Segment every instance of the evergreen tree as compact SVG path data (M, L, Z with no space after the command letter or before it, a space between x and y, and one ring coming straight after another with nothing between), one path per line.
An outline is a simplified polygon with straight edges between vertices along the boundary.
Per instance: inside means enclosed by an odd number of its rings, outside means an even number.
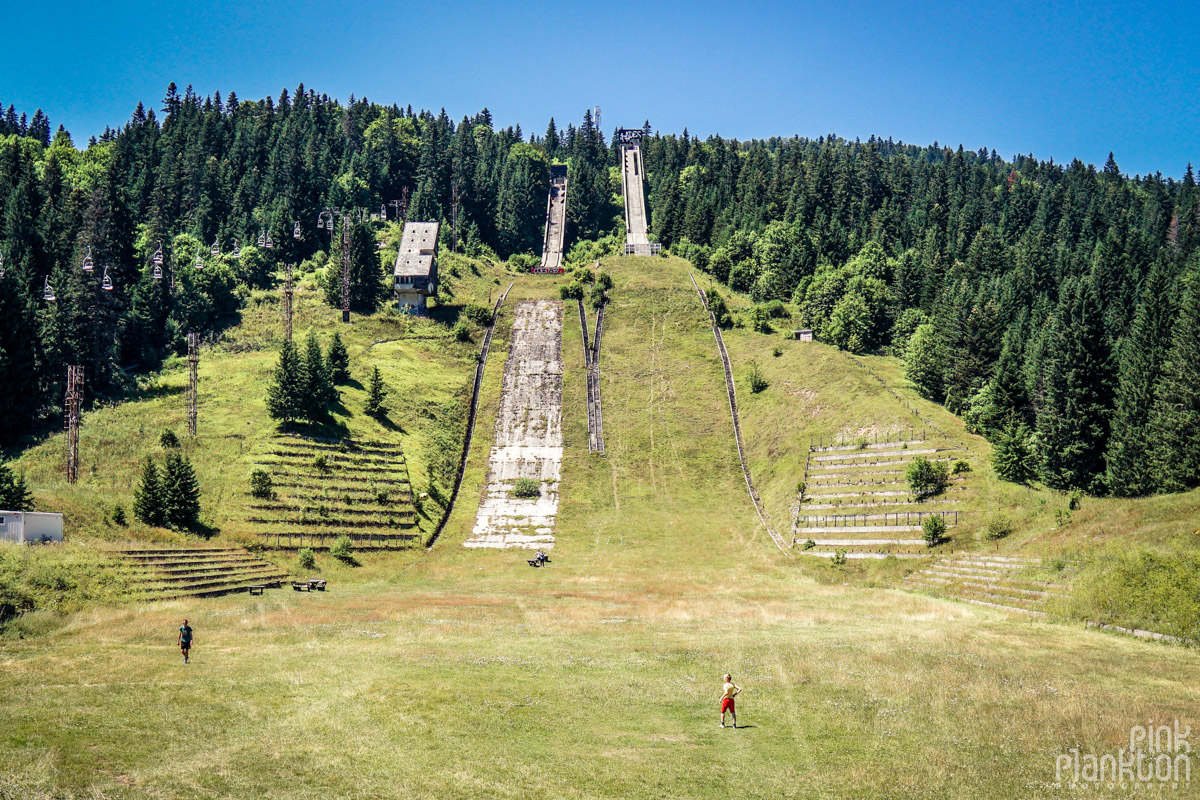
M1027 483L1036 476L1036 458L1030 440L1030 433L1025 424L1014 419L1009 421L1008 425L996 438L992 456L992 462L998 476L1003 480L1019 483Z
M374 366L369 385L368 396L365 405L365 412L369 415L375 417L385 416L384 401L388 393L379 371L378 366Z
M1108 435L1112 401L1110 389L1110 357L1102 314L1090 281L1072 280L1064 289L1049 336L1044 372L1045 396L1037 418L1040 453L1040 476L1048 486L1058 489L1078 488L1093 491L1099 490L1104 468L1103 457Z
M1111 492L1120 496L1134 496L1152 493L1158 488L1150 457L1152 447L1150 426L1155 390L1160 384L1163 366L1171 347L1171 334L1174 309L1171 294L1172 283L1169 267L1158 261L1147 279L1129 334L1121 344L1114 414L1110 441L1106 455L1107 484Z
M312 422L317 422L324 418L328 412L328 406L337 401L338 393L334 385L332 375L328 364L323 356L319 342L314 331L307 335L301 371L302 379L302 405L304 418Z
M0 509L11 511L27 511L33 508L32 496L29 490L23 475L15 473L9 464L0 462Z
M942 389L942 358L936 332L932 324L927 323L918 326L909 340L905 361L905 377L914 384L919 392L924 396L931 399L939 399Z
M1163 365L1161 377L1155 391L1155 399L1149 423L1152 467L1160 490L1171 492L1184 490L1200 484L1200 385L1197 378L1200 374L1200 257L1195 257L1185 278L1178 316L1175 321L1170 351Z
M171 527L181 530L192 529L198 522L200 510L200 492L195 473L189 461L180 452L172 451L167 455L161 489L162 495L162 519Z
M334 384L342 384L348 382L350 378L349 371L349 359L347 350L340 336L340 332L335 332L327 352L326 359L331 378Z
M133 507L135 516L145 524L153 526L161 526L165 523L166 500L163 486L159 470L152 458L148 456L144 464L139 485L135 492Z
M292 421L305 418L306 400L305 390L306 380L304 365L293 342L286 339L282 344L277 366L268 389L267 408L271 418L282 422L286 425Z

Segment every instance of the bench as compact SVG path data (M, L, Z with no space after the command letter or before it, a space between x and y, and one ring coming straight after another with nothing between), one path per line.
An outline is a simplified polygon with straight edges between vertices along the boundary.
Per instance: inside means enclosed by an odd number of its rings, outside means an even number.
M263 595L266 585L250 585L247 590L249 595Z
M311 591L311 585L307 582L292 582L291 584L294 591Z
M312 590L325 591L326 587L326 580L322 579L310 579L308 582L310 592Z
M551 563L549 558L541 557L543 558L536 558L527 560L528 564L533 567L540 567L547 563Z

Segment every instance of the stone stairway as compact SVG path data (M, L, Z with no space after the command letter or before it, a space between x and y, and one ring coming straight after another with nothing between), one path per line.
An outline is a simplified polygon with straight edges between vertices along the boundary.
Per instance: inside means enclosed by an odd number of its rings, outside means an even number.
M918 503L910 498L905 475L913 457L922 456L932 461L951 463L968 456L956 447L927 436L928 431L908 430L868 440L827 439L811 443L805 469L803 494L794 507L792 537L797 553L828 558L842 553L846 558L923 558L933 555L924 542L922 522L931 515L943 516L950 536L959 519L958 502L967 485L969 473L952 477L945 493Z
M1042 580L1028 574L1042 564L1039 559L1009 556L960 554L938 560L906 576L900 585L907 590L928 592L986 606L1040 615L1044 614L1043 606L1047 601L1068 596L1069 587L1063 583Z
M288 572L239 548L164 548L131 547L106 551L130 569L136 587L134 600L161 600L188 597L214 596L243 591L254 585L277 587L288 578Z

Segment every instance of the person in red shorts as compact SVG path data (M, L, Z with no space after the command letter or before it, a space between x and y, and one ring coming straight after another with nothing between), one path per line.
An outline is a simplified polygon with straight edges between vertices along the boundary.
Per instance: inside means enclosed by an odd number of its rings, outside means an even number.
M720 727L725 728L725 715L728 711L732 716L732 723L733 728L737 728L735 704L735 697L740 693L741 689L732 682L732 678L730 674L725 674L724 679L723 690L721 698L721 720Z

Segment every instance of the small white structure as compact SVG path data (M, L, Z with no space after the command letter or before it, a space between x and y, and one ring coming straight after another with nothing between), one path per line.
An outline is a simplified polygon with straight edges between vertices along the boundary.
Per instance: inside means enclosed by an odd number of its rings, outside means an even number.
M19 543L63 542L63 513L0 511L0 541Z
M425 313L427 298L437 294L437 272L436 253L439 229L439 222L406 222L394 270L394 289L398 308L417 313Z
M798 329L793 331L793 338L797 340L809 342L813 341L813 334L811 329Z

